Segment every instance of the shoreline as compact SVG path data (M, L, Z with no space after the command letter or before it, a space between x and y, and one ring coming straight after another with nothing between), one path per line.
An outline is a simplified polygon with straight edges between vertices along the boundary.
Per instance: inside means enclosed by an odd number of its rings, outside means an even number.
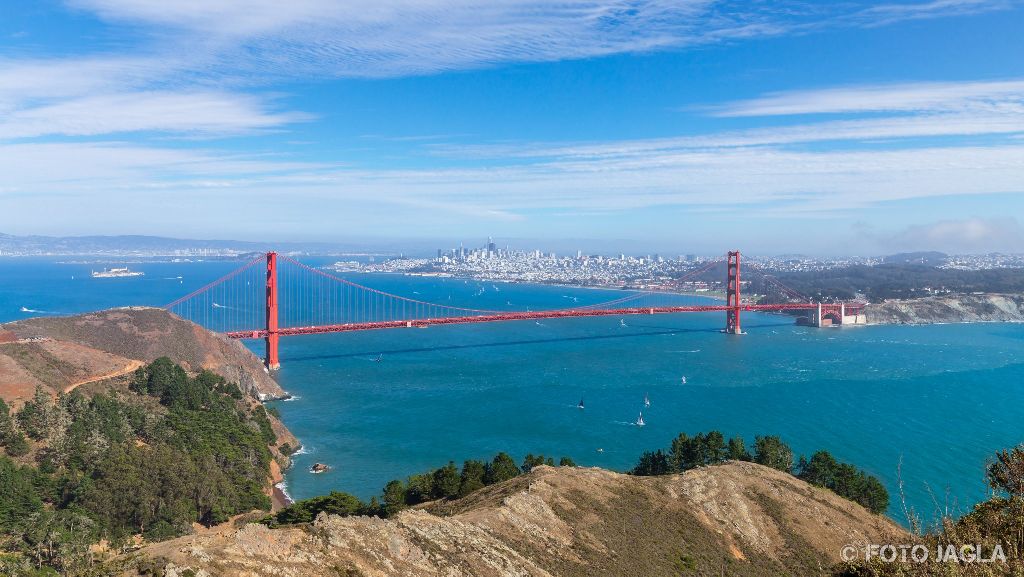
M720 301L726 301L725 296L717 296L723 291L715 291L715 294L707 293L664 291L653 291L644 289L630 288L618 285L586 285L557 282L543 282L531 280L514 280L485 277L461 276L448 274L420 273L401 271L346 271L351 273L369 275L393 275L426 278L434 278L458 280L534 286L541 287L555 287L579 289L625 292L647 292L686 296L702 297Z

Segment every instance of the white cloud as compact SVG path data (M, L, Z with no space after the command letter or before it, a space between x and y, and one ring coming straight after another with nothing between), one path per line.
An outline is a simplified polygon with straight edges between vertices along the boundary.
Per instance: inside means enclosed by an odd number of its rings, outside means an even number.
M188 134L223 136L279 127L295 122L307 120L307 115L288 112L271 112L263 101L253 96L220 92L189 92L139 91L81 97L44 105L12 111L0 118L0 139L24 138L59 134L78 136L144 131L155 131Z
M805 32L831 26L872 26L908 19L981 12L1006 6L978 0L943 0L866 6L862 3L833 3L816 6L800 2L759 2L696 0L509 0L393 0L386 2L367 0L219 0L182 0L160 3L143 0L70 0L70 5L94 12L111 21L175 31L191 38L192 50L203 48L221 54L220 64L211 63L214 69L228 67L289 75L314 73L338 76L375 77L430 73L513 62L547 61L676 48L724 41Z
M927 82L900 84L859 86L777 93L754 99L723 104L711 109L716 116L737 117L882 112L949 112L970 110L997 112L1005 107L1020 112L1024 106L1024 79L1002 81L954 82Z
M1011 253L1024 251L1024 228L1016 219L1008 217L991 219L975 218L939 221L927 224L911 226L885 240L887 245L904 247L908 250L938 250L955 253L969 252L978 253L996 252Z
M240 91L287 77L386 77L483 67L509 62L546 61L679 48L699 44L803 32L829 26L862 26L872 22L871 12L942 15L991 9L992 4L952 0L864 7L854 3L817 6L700 0L569 0L553 3L542 0L394 0L390 2L317 0L181 0L162 4L143 0L67 0L69 5L132 29L132 37L147 39L131 49L137 56L97 53L65 58L0 59L0 139L52 135L88 135L135 131L157 131L218 136L284 126L307 117L275 108Z
M265 211L281 204L315 206L344 199L363 205L428 206L439 211L505 219L542 209L620 211L666 206L683 206L789 214L841 214L845 210L869 208L888 201L954 195L1024 192L1024 146L931 148L908 150L801 152L759 148L677 152L616 159L576 159L476 168L441 168L430 170L374 170L305 163L279 157L240 156L212 151L182 151L113 144L63 144L0 145L0 173L5 174L6 196L65 194L86 198L101 190L104 194L91 203L110 202L114 208L122 196L176 199L186 205L213 192L224 202L238 202L238 210L249 213L254 202ZM255 210L252 217L269 218Z
M456 158L497 159L510 157L519 158L615 158L688 151L763 146L795 145L824 142L844 142L858 144L866 141L903 139L927 137L1006 136L1014 139L1024 135L1024 107L1020 110L1005 110L1002 114L988 113L956 113L873 119L861 119L823 122L798 125L723 132L694 136L619 141L608 143L539 143L462 145L440 144L429 145L427 150L438 156Z
M927 19L942 16L951 16L1001 10L1011 8L1018 0L933 0L929 2L881 4L867 8L852 17L869 26L880 26L902 21Z

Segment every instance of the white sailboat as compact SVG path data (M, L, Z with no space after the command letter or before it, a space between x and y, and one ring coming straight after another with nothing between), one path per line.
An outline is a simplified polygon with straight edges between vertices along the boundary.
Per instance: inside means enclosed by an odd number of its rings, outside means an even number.
M636 422L634 423L638 426L645 426L645 423L641 412Z
M644 403L645 408L650 406L650 402L649 397L645 392Z
M681 384L685 385L686 383L687 385L687 380L686 376L682 376L681 379Z

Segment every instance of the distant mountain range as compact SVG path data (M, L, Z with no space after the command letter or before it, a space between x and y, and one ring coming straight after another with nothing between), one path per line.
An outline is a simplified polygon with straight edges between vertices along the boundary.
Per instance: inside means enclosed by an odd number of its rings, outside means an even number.
M0 255L118 255L122 256L155 255L180 256L226 256L234 254L272 250L332 255L351 254L393 254L387 250L353 242L341 243L274 243L228 240L200 240L138 235L57 237L51 236L17 236L0 233Z

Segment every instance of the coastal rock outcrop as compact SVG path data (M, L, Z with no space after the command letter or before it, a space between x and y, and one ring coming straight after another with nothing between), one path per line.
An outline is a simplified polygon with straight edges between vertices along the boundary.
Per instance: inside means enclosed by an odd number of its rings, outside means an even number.
M864 310L868 324L922 324L976 322L1024 322L1024 295L1014 294L966 294L962 295L939 296L902 300L891 300L876 304L869 304Z

